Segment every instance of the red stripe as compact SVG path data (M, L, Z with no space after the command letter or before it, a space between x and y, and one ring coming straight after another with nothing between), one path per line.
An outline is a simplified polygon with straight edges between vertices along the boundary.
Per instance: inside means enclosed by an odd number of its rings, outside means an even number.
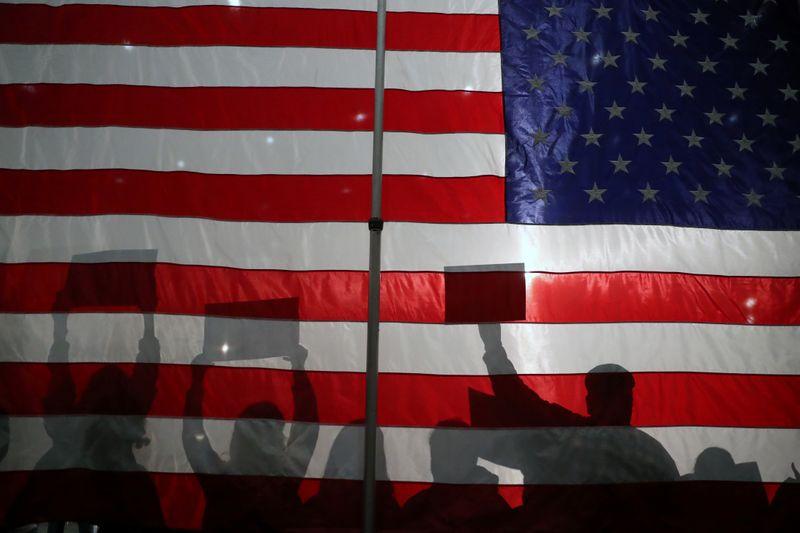
M241 221L285 222L368 221L371 181L368 175L334 176L270 175L256 176L120 170L38 171L0 169L0 215L44 214L80 216L110 214L134 214L206 218ZM487 223L504 221L504 179L491 176L460 178L432 178L416 176L386 175L384 179L383 207L385 220L448 223Z
M54 84L0 85L0 125L16 127L27 126L119 126L209 130L247 130L270 129L371 131L373 127L373 98L371 89L216 87L185 87L181 88L116 85ZM420 91L386 90L385 124L386 130L428 133L474 132L479 133L503 133L502 93L455 91Z
M61 311L105 312L146 310L171 314L203 315L207 303L290 298L299 298L299 316L283 317L304 320L345 321L365 321L367 316L367 271L291 271L249 270L189 265L129 263L95 264L31 263L27 264L3 264L0 268L0 312L42 312ZM527 321L553 323L616 322L681 322L786 325L800 325L800 278L727 277L670 273L636 272L582 273L527 274ZM443 323L445 315L444 272L383 272L382 277L382 299L381 320L393 322ZM155 285L155 294L149 293L135 283ZM69 275L70 283L67 291L60 295ZM96 299L109 294L103 302Z
M0 42L12 43L97 44L167 46L204 46L208 45L294 47L316 47L374 49L376 41L376 18L374 12L357 11L278 8L248 8L221 6L201 6L180 8L74 5L55 7L36 5L0 5ZM492 15L411 13L389 13L387 20L387 48L391 50L434 50L467 52L500 51L498 16Z
M364 379L361 373L275 370L258 368L194 367L187 365L152 365L81 363L71 364L7 363L0 365L0 408L10 415L23 416L74 414L140 414L165 417L198 416L210 418L238 418L248 407L261 402L273 403L287 420L316 421L327 424L349 424L364 417ZM380 379L379 423L385 426L434 427L444 420L460 420L471 427L518 427L571 426L572 420L559 419L515 396L516 386L536 391L541 398L586 417L584 375L463 376L442 376L382 373ZM679 373L636 373L632 425L642 427L691 426L800 428L800 376ZM154 398L150 404L131 403L123 398L121 383L109 377L129 375L128 384L142 397ZM188 395L193 382L203 391L202 399ZM491 398L495 394L508 401Z
M520 398L515 397L515 390L521 386L536 392L544 400L564 407L573 412L587 416L585 375L543 375L497 376L492 379L485 376L446 376L381 374L380 389L383 401L380 406L381 424L407 426L421 425L434 426L444 420L460 419L472 426L489 427L526 427L570 425L570 421L555 417ZM777 376L677 373L635 373L632 425L642 427L661 426L782 427L800 427L800 376Z
M527 488L519 485L437 485L428 483L382 482L378 484L378 518L380 528L441 529L465 528L458 520L469 518L488 519L493 527L480 530L591 531L600 522L629 525L616 531L670 530L675 531L761 531L756 523L767 519L772 531L791 531L794 520L791 506L800 496L800 484L688 481L677 483L560 486L542 485ZM251 516L260 514L247 506L283 505L282 512L272 515L280 527L324 527L360 527L361 482L345 480L306 480L292 484L292 480L255 476L203 476L157 473L118 473L72 470L66 471L0 472L0 515L12 526L55 520L127 521L143 525L195 530L203 527L204 509L228 506L230 521L238 510ZM270 501L285 490L300 493L304 506L290 509L290 501ZM497 493L513 507L530 502L515 512L487 515L498 504ZM231 523L217 523L211 518L205 527L227 529ZM767 510L767 495L777 493L772 509ZM158 510L145 503L153 499L161 506ZM200 483L207 483L208 496Z

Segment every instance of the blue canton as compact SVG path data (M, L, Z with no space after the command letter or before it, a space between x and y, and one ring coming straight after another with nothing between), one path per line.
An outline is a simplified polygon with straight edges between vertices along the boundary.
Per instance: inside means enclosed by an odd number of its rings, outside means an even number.
M529 0L501 0L502 64L506 128L506 219L513 223L560 224L626 223L736 229L800 229L800 48L798 3L790 0L743 1Z

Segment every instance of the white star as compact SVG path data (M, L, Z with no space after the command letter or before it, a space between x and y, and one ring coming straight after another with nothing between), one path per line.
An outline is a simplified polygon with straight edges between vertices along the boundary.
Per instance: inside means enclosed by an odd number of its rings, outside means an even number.
M747 151L752 152L752 145L754 142L754 140L748 139L744 133L740 139L735 139L734 142L738 144L740 153L742 151Z
M609 112L609 120L613 119L614 117L618 117L624 119L622 113L627 107L622 107L617 105L614 100L611 107L605 107L605 110Z
M542 200L545 204L547 203L548 195L553 191L548 189L534 189L533 192L535 201Z
M655 111L659 114L659 122L666 120L672 122L672 115L676 110L667 108L665 104L662 104L662 106L659 110L658 107Z
M579 92L582 93L589 92L593 92L593 87L598 83L588 80L579 80L578 82L579 88Z
M776 39L770 41L773 45L774 46L774 50L776 51L780 50L787 51L786 45L789 44L789 41L784 40L779 36L781 35L776 35Z
M687 96L693 99L693 90L697 87L691 86L687 84L686 80L684 80L682 85L675 85L680 91L680 97Z
M628 169L627 166L632 162L629 160L623 160L619 153L617 160L610 160L610 161L614 167L614 174L621 172L628 173Z
M649 5L647 10L641 10L645 17L645 21L649 21L652 20L658 22L658 18L657 18L660 13L660 11L653 10L651 6L650 7Z
M659 190L651 188L649 182L648 182L645 189L638 189L643 196L642 204L648 201L655 202L656 198L656 194L660 191Z
M697 136L693 128L690 135L686 136L682 136L688 141L688 148L695 147L702 148L701 143L704 137Z
M643 88L648 83L639 81L637 76L635 76L634 80L626 82L631 86L631 93L637 93L644 94Z
M721 158L719 163L711 165L717 169L718 175L719 176L725 175L731 178L731 173L732 165L726 164L722 158Z
M739 87L738 82L732 87L726 89L731 92L732 98L733 100L738 99L744 100L744 93L749 89Z
M641 33L633 32L633 31L631 27L629 25L629 29L626 31L620 32L623 34L625 38L625 42L631 42L638 45L637 38L640 34Z
M653 136L653 134L648 134L642 127L639 133L632 134L637 138L638 141L636 146L644 144L652 147L650 140Z
M534 146L545 143L548 140L550 133L540 129L534 133Z
M562 104L554 108L556 110L558 117L566 117L571 115L573 109L565 104L565 103Z
M606 51L608 52L603 57L604 68L611 66L616 67L618 66L616 62L620 55L612 55L610 51Z
M716 111L715 107L712 107L711 112L705 113L709 120L709 124L718 123L716 124L723 125L721 120L724 114Z
M595 133L591 127L589 132L581 135L586 141L585 146L592 145L600 146L599 139L605 134L599 133Z
M534 75L534 77L527 80L530 84L531 86L531 90L538 89L540 89L544 84L545 80L541 77L537 75Z
M549 55L553 59L554 65L562 65L566 66L566 62L567 56L562 53L562 51L558 51L557 53Z
M698 61L698 63L702 68L702 72L709 72L716 73L715 68L718 62L711 61L707 55L704 61Z
M762 126L768 126L766 125L776 126L775 120L778 116L769 112L768 108L765 108L764 114L756 114L762 121Z
M703 202L708 204L708 200L707 198L711 191L704 190L702 185L698 184L695 190L688 191L693 195L695 203L699 202Z
M746 27L756 27L760 15L756 14L756 15L751 14L750 10L748 10L745 15L739 15L744 21Z
M784 101L792 100L797 102L797 94L798 90L793 88L787 83L786 89L779 89L781 93L783 93L784 97Z
M597 18L606 18L610 20L610 12L614 9L612 8L608 8L603 5L605 4L601 4L600 7L591 9L597 13Z
M694 24L702 23L708 25L707 19L709 16L709 14L703 12L698 8L696 12L689 15L694 18Z
M731 36L730 33L727 33L726 37L720 39L724 44L724 49L732 48L734 49L738 49L737 43L739 39Z
M789 141L789 143L793 148L793 152L792 150L793 155L796 152L800 151L800 135L796 135L794 139L791 141Z
M668 37L673 40L673 47L682 47L686 48L687 47L686 43L689 37L681 34L680 31L676 31L676 34Z
M575 174L574 168L577 164L577 161L572 161L567 158L567 159L559 161L560 169L560 174L568 173Z
M761 207L761 199L765 196L762 194L758 194L751 188L749 193L741 193L747 200L747 207L754 205Z
M762 74L766 75L766 68L770 65L762 62L757 58L756 62L748 64L754 69L754 76L758 74Z
M545 9L548 13L549 18L550 17L561 17L562 15L563 7L559 7L552 5L551 6L545 7Z
M668 161L661 162L666 168L666 174L673 173L678 174L678 169L682 163L674 160L670 154Z
M608 189L602 189L598 188L597 183L594 181L592 189L583 191L589 195L588 203L592 203L593 201L597 200L602 203L604 203L603 195Z
M528 28L523 30L525 32L526 36L526 40L538 40L539 35L541 31L532 27Z
M658 53L657 53L654 58L647 58L652 64L653 70L662 70L666 71L665 64L667 60L660 57Z
M588 38L592 32L588 32L581 28L578 30L576 30L571 33L576 37L576 42L578 42L582 41L588 43L590 42Z
M770 181L777 179L783 180L784 178L783 174L786 169L782 167L778 167L777 163L774 161L771 167L765 167L765 171L766 169L770 174Z

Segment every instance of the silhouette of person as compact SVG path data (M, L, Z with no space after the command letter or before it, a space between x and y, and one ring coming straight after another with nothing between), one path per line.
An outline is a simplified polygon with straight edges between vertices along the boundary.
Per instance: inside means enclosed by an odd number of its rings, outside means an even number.
M155 487L147 472L137 463L132 449L147 446L144 414L148 411L155 395L158 370L156 363L160 360L158 340L154 336L152 315L145 316L145 333L139 344L137 362L130 377L116 365L106 365L92 375L84 393L78 398L70 370L67 365L69 345L66 340L66 315L54 315L56 337L49 356L51 379L45 404L49 410L78 414L86 416L65 418L56 416L45 418L45 428L54 443L37 463L27 486L19 500L23 505L25 501L44 519L51 510L55 515L80 521L80 531L90 531L87 520L100 525L100 531L143 531L146 527L142 522L158 528L163 524L163 517ZM69 486L55 486L45 472L66 469L69 475L78 475L84 506L76 508L72 499L67 505L63 492L71 490ZM125 471L123 489L108 471ZM64 522L52 522L47 530L54 533L64 530ZM93 416L88 413L106 412L109 416Z
M53 340L48 357L50 380L44 404L47 413L73 415L68 417L48 416L44 418L45 429L53 445L40 459L12 509L12 520L22 521L62 519L79 522L80 531L90 531L90 524L98 524L100 532L150 531L163 528L163 517L156 488L148 473L136 460L132 449L147 446L145 418L156 395L160 346L155 334L153 314L156 296L154 266L142 268L135 264L119 265L111 275L98 277L85 262L107 262L135 256L151 263L155 261L155 250L118 250L75 256L64 287L55 300L53 318ZM97 304L139 309L142 313L144 330L139 342L136 362L129 374L116 364L103 365L90 379L83 393L79 397L69 364L68 311ZM50 522L48 529L54 533L63 531L65 522ZM76 487L80 487L81 499L68 497ZM49 472L54 470L64 473L55 479Z
M524 449L499 450L489 460L522 470L525 483L522 515L526 527L559 530L571 530L589 526L601 530L669 527L664 521L673 519L674 495L666 489L658 499L644 497L645 492L626 490L624 485L642 481L665 482L678 480L678 472L673 460L657 440L630 425L635 383L632 375L619 365L607 364L593 368L585 377L587 416L572 412L560 405L545 401L518 376L502 345L500 324L480 324L479 331L485 347L484 361L490 374L498 412L515 412L516 420L522 419L525 426L544 428L530 433Z
M431 469L434 484L410 498L402 509L402 525L412 530L434 530L485 531L505 519L511 507L496 489L500 478L477 464L478 450L460 438L460 433L447 428L464 428L468 425L460 420L446 420L439 423L430 435Z
M716 530L734 532L759 531L765 518L768 506L768 501L756 463L748 463L736 464L729 451L716 447L710 447L701 452L697 457L693 473L685 475L682 479L695 481L692 488L703 493L699 495L692 490L682 495L683 503L681 515L684 528L704 531Z
M316 399L308 376L304 370L308 352L303 346L298 345L286 358L291 362L293 373L294 418L299 421L292 424L288 439L284 437L284 416L274 404L267 402L256 403L244 409L235 422L230 447L230 460L224 461L213 448L205 431L202 418L202 408L204 392L204 377L210 361L204 353L193 361L193 382L187 394L183 432L183 445L190 463L200 482L206 498L203 528L211 530L250 531L273 531L281 529L297 518L301 503L298 492L317 442L318 425L310 422L317 420Z
M770 533L789 533L797 530L800 520L800 473L793 462L791 468L793 473L793 477L789 477L781 484L773 498L767 514L763 530Z
M364 420L360 419L342 427L332 445L318 492L307 501L302 513L308 518L308 526L319 528L360 531L362 523L362 493L364 434ZM379 426L376 441L376 522L378 529L391 528L397 521L399 510L392 484L388 480L383 433Z

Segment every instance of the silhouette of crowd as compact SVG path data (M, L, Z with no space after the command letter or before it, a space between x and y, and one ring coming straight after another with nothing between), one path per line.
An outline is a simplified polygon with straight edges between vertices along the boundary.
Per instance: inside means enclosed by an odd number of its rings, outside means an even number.
M633 375L617 364L603 364L586 372L586 416L545 400L520 377L503 347L500 324L482 324L477 327L484 346L483 360L492 384L492 394L470 394L471 424L501 426L507 412L533 430L513 442L470 438L471 425L460 419L441 420L430 432L430 468L433 484L419 486L402 502L389 479L381 431L378 435L378 525L383 530L431 531L795 531L800 521L800 475L792 464L794 477L781 484L770 501L755 463L737 464L725 449L710 447L698 456L692 473L681 476L670 454L655 438L631 425L636 383ZM205 498L202 520L203 529L245 532L340 528L358 530L361 519L360 455L363 445L363 419L346 424L333 440L322 480L306 479L319 436L318 400L305 366L308 351L299 343L297 318L270 325L206 317L204 350L194 358L183 415L182 445ZM155 292L145 294L138 303L144 325L135 366L127 372L114 364L101 365L80 394L69 370L68 303L56 304L53 316L53 340L48 359L50 378L46 403L59 413L121 416L46 417L46 431L53 444L41 458L5 520L9 526L50 521L49 532L63 532L65 519L79 523L82 532L97 524L100 531L160 531L167 530L153 477L137 462L134 450L148 447L145 416L155 398L161 352L154 325ZM210 367L224 359L236 358L236 347L219 351L221 338L240 343L238 351L257 350L285 359L291 365L293 413L287 413L267 400L244 407L234 422L227 458L215 450L205 425L206 376ZM501 492L498 476L485 467L488 463L520 471L525 483L520 503ZM8 418L0 413L0 462L9 450ZM61 297L67 302L80 273L69 279ZM226 302L222 306L259 306L264 302ZM80 498L64 498L71 491L80 491ZM53 469L64 473L58 478L48 475ZM154 280L137 282L152 289Z

